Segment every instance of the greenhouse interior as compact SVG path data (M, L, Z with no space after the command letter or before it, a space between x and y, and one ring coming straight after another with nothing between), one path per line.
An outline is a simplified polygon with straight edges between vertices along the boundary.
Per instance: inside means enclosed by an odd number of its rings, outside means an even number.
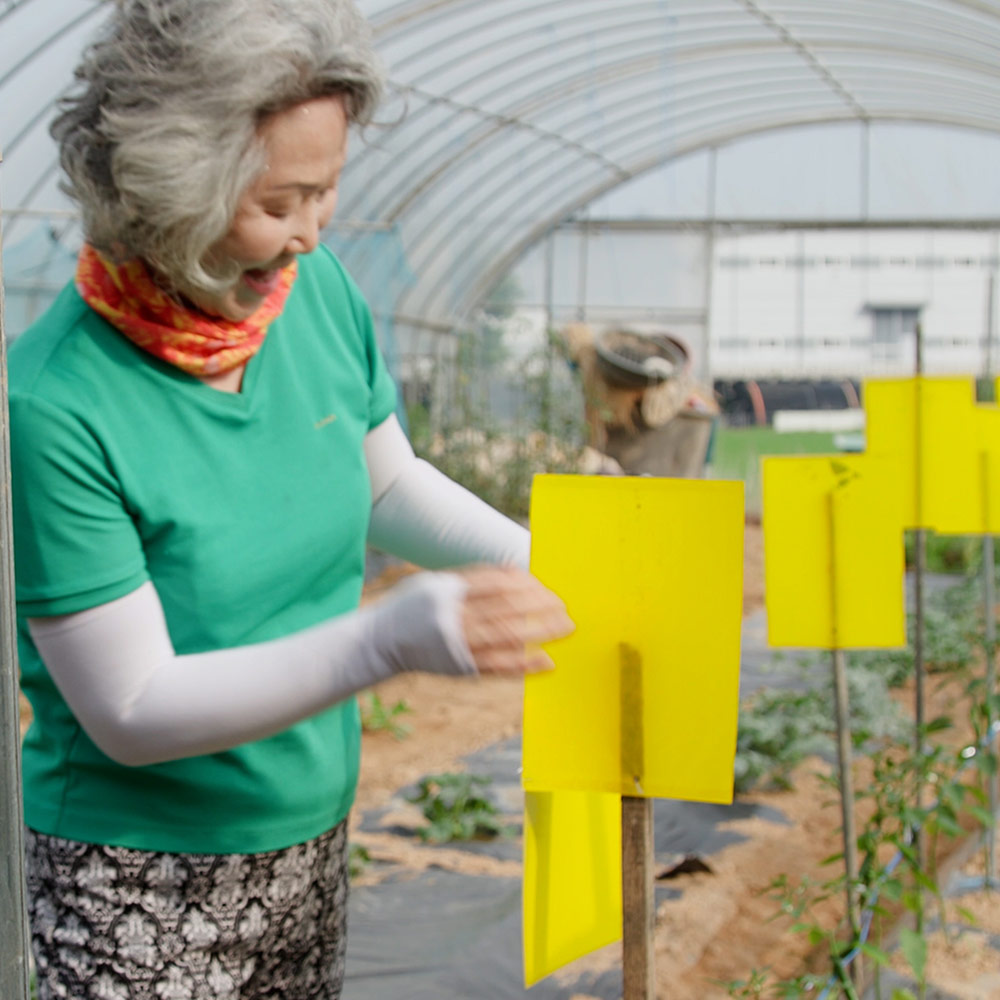
M736 787L723 793L616 791L613 803L642 802L649 822L642 865L642 901L616 860L631 844L623 825L608 861L598 828L536 817L532 796L609 793L609 788L528 786L530 684L403 674L359 696L363 731L360 785L351 822L352 889L344 996L350 1000L453 998L568 1000L824 997L1000 1000L1000 914L996 905L997 728L994 523L1000 533L1000 301L1000 1L964 0L358 0L387 79L375 120L352 131L335 214L321 235L368 301L380 350L398 391L396 414L416 454L533 533L532 566L550 587L602 595L586 604L648 635L670 682L661 703L647 674L639 728L646 771L689 700L708 710L703 727L727 752ZM65 193L51 122L73 83L73 67L119 0L0 0L0 204L4 341L13 346L73 279L84 236L77 204ZM19 742L31 713L17 692L11 580L4 612L4 873L0 878L0 997L35 996L22 917ZM483 825L428 837L431 785L443 801L463 774ZM612 488L635 518L586 500L550 516L543 500L567 475ZM414 567L369 548L365 590L378 597ZM662 750L667 773L697 772L715 749L696 741ZM630 724L616 679L605 694L614 755ZM738 530L711 518L719 490L740 483ZM559 732L596 732L581 699Z

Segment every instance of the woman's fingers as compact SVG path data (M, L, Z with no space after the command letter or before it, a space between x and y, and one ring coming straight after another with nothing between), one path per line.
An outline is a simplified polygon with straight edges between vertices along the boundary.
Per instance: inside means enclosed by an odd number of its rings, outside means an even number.
M463 608L463 623L466 639L480 673L521 674L552 668L551 658L536 645L571 634L574 627L562 601L533 577L519 570L490 567L478 567L461 572L468 585Z

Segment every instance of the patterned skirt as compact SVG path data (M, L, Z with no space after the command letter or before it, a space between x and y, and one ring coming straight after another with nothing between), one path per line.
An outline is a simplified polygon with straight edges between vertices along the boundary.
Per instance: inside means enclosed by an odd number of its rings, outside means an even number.
M286 849L251 855L220 855L163 853L83 843L26 831L26 862L32 947L36 964L39 1000L337 1000L341 994L346 946L347 872L346 820L319 838Z

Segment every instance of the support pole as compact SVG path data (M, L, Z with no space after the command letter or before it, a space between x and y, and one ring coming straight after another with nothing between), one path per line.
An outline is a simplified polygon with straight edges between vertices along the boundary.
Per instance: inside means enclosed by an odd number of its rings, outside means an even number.
M918 321L915 328L915 366L916 372L915 395L915 466L917 526L914 532L914 591L915 613L914 656L915 718L914 751L919 761L924 752L925 703L924 620L924 586L926 571L926 532L923 526L923 470L923 429L921 380L923 376L923 341L922 324ZM913 832L917 866L922 869L924 861L924 841L922 827ZM924 790L919 778L915 790L915 806L919 809L922 804ZM919 934L923 932L923 906L917 908L916 929Z
M623 1000L655 1000L655 917L653 871L653 824L652 801L645 798L622 796L622 879L623 901Z
M847 916L852 934L856 936L860 930L856 891L858 880L857 840L854 814L853 759L849 717L849 701L844 652L840 649L833 649L832 654L835 708L838 739L838 759L845 869Z
M621 735L620 740L623 787L637 791L635 796L622 794L623 1000L656 1000L655 977L655 916L653 868L654 846L652 801L642 795L644 760L642 662L638 650L623 642L620 646L621 677L620 698Z
M915 752L923 753L923 731L925 719L924 691L925 687L924 637L924 586L926 571L926 530L919 528L914 531L914 610L915 620L914 631L915 707Z
M844 851L846 914L852 934L856 936L860 930L856 892L859 872L854 811L855 797L853 782L853 748L851 739L849 695L844 650L837 647L839 614L838 583L840 575L837 560L837 492L844 487L838 486L829 494L828 509L831 561L831 617L834 646L831 652L834 701L837 733L838 771L842 819L842 836Z
M993 697L996 691L996 630L995 549L994 536L990 533L991 483L991 455L988 449L980 452L980 479L982 486L983 527L982 552L985 664L984 695L987 709L986 722L990 753L996 753L997 743L994 728L997 722L993 709ZM996 823L998 804L998 782L1000 778L997 773L991 771L988 775L988 803L990 823L985 833L986 842L985 861L985 888L992 890L997 889L996 852ZM986 358L984 368L984 378L988 383L993 377L992 343L994 334L995 295L995 272L991 271L989 278L988 304L986 322Z
M24 855L20 753L19 709L13 574L6 354L3 320L3 275L0 261L0 997L4 1000L28 1000L29 991L26 898L23 863Z
M996 750L996 740L993 730L995 722L992 699L996 689L996 601L994 581L994 537L987 532L983 537L982 550L984 606L984 634L986 651L985 694L987 709L987 731L989 735L991 753ZM986 888L993 889L997 887L996 870L996 819L998 804L998 774L990 773L988 779L988 799L991 822L986 834Z

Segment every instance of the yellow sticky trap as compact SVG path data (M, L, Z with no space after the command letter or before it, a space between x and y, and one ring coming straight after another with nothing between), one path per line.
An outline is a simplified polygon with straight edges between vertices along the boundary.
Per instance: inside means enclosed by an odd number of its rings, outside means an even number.
M975 403L974 383L971 378L922 378L871 380L864 383L867 452L872 455L892 457L899 461L904 487L904 527L933 529L945 533L967 533L977 531L982 518L980 494L978 490L979 463L973 414Z
M905 645L903 491L896 463L866 455L763 458L763 521L768 638L771 645L830 649L895 647Z
M621 844L621 801L618 795L587 792L562 791L558 792L526 792L525 803L523 895L524 974L527 987L579 957L619 939L622 934Z
M562 597L577 627L575 634L547 646L557 669L526 679L523 745L523 785L529 791L578 790L720 802L732 801L738 694L742 587L743 483L666 479L545 475L534 479L531 514L533 574Z

